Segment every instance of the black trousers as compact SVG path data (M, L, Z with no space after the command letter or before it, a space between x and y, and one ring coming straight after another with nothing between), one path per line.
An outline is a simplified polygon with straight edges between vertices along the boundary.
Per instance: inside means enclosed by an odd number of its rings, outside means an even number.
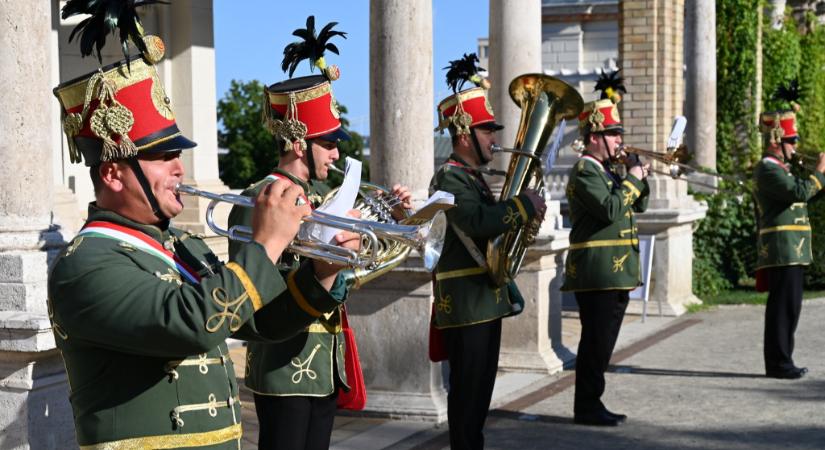
M610 290L608 291L598 291L576 292L575 296L578 304L581 327L581 335L576 360L576 372L574 410L574 414L586 414L600 411L605 408L600 399L605 389L605 379L604 374L608 367L616 342L629 299L629 290Z
M254 394L255 405L260 427L258 446L259 450L328 450L330 442L336 410L337 393L326 397L291 396L283 397Z
M489 409L496 378L501 338L501 318L490 322L460 327L446 329L444 335L449 354L450 373L449 378L448 409L448 419L451 450L483 449L484 445L483 429Z
M764 340L764 358L766 371L784 372L795 368L792 356L794 348L794 336L798 323L802 305L804 274L804 266L783 266L767 268L770 286L765 315Z

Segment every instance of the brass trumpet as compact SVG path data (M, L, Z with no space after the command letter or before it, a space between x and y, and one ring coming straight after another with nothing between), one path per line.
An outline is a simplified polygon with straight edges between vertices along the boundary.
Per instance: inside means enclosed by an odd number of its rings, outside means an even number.
M790 165L799 167L809 172L816 172L816 165L819 161L819 157L810 154L806 154L795 151L792 156L790 160Z
M669 148L665 153L661 153L621 144L617 149L618 158L620 163L626 164L626 157L621 157L622 153L627 154L632 154L660 162L668 167L667 171L651 169L651 172L669 176L676 180L681 180L693 184L716 190L719 189L715 186L682 177L693 172L697 172L712 176L732 182L740 186L744 186L743 180L738 177L722 174L709 169L688 164L692 157L687 147L683 144L675 148Z
M425 270L433 271L441 254L447 223L443 211L439 211L431 220L423 224L411 225L378 222L360 219L341 217L315 210L302 220L304 224L311 223L359 233L362 238L361 251L355 251L310 238L296 237L288 247L288 251L295 254L357 269L373 269L381 265L380 254L381 240L399 243L416 249L424 256ZM210 200L206 213L206 221L209 228L218 235L242 242L250 242L252 238L252 229L246 226L233 226L228 229L223 229L214 222L214 208L223 201L241 207L253 208L255 203L254 198L230 193L217 194L201 190L188 185L178 184L175 191L184 194L203 197Z

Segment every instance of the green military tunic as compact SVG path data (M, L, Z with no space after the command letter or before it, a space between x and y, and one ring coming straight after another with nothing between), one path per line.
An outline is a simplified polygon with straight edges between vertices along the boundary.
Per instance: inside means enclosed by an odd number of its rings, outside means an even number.
M430 193L439 190L455 195L455 207L447 211L448 227L441 256L435 271L435 326L441 329L483 323L520 312L523 305L523 300L514 282L500 288L493 284L485 268L479 266L456 233L454 227L468 236L484 256L489 241L505 232L523 225L534 217L536 213L530 200L523 194L503 202L497 202L481 175L453 153L446 163L437 170L430 184Z
M825 185L825 176L818 171L806 178L797 177L789 169L786 164L773 156L765 155L755 168L754 173L759 220L758 251L757 269L777 266L808 265L812 262L812 235L807 206L807 202L817 195Z
M316 316L316 320L290 339L279 343L249 342L247 349L245 383L248 388L257 394L279 396L328 396L334 393L337 385L347 388L344 359L345 341L341 330L340 311L336 309L330 313ZM325 194L329 192L329 187L317 181L310 185L289 173L276 168L273 175L255 184L242 193L247 196L255 196L276 177L285 178L303 188L309 202L315 206L319 205ZM251 225L253 212L248 208L233 208L229 218L229 225ZM279 264L279 269L285 272L291 271L301 263L312 264L309 260L285 253ZM346 294L343 278L339 276L330 291L333 296L342 300ZM230 256L241 250L241 246L230 242Z
M586 153L571 169L566 190L572 224L569 249L565 266L565 278L562 291L632 290L641 284L639 256L638 228L635 221L634 212L645 212L650 189L646 181L641 181L629 174L623 181L606 170L602 163Z
M56 342L66 365L78 444L83 449L188 448L240 448L241 416L237 385L225 340L228 336L278 340L286 339L315 319L304 310L332 311L339 304L318 282L309 266L296 270L292 277L299 279L302 292L291 291L259 243L243 244L226 265L220 262L199 237L180 230L139 224L91 204L88 223L57 259L49 280L49 308Z

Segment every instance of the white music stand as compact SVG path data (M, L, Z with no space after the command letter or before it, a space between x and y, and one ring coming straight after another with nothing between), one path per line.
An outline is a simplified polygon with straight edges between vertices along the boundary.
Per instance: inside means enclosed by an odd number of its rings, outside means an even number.
M643 307L642 322L644 323L646 319L649 296L650 281L653 259L653 254L655 239L655 235L639 235L640 262L642 285L631 291L629 295L630 300L639 300L643 301ZM661 298L658 299L659 314L662 316L662 311Z

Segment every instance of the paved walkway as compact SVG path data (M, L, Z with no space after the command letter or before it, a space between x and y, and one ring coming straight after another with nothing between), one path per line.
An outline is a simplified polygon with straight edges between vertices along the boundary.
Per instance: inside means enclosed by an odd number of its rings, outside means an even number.
M611 371L607 376L607 391L603 400L612 410L630 415L628 423L616 428L583 427L572 424L573 373L569 370L553 376L523 376L508 374L499 377L500 389L485 431L488 449L778 449L825 449L825 313L825 299L805 302L797 335L796 362L812 371L804 379L791 381L768 379L763 376L762 349L763 306L727 307L674 319L649 318L646 324L632 318L623 328ZM338 417L333 435L333 449L448 449L446 426L437 427L424 423ZM245 403L245 448L254 449L257 431L252 401ZM574 351L577 336L564 335L565 344ZM573 315L565 319L566 330L573 329L576 321Z

